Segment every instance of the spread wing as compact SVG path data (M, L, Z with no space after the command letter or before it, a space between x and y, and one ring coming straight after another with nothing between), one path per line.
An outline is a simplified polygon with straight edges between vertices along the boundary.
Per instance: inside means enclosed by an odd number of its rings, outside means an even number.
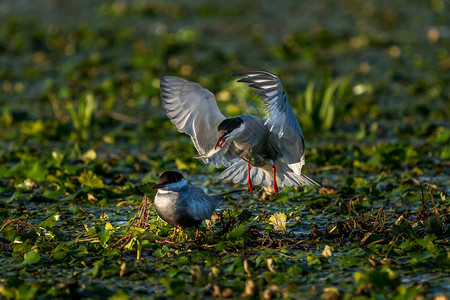
M223 201L223 197L219 196L210 196L206 194L202 189L196 186L192 185L188 185L189 191L188 193L183 193L183 196L187 198L184 200L188 203L187 207L188 213L191 217L195 219L200 220L210 219L215 210L221 205Z
M167 116L180 132L184 132L190 136L199 154L203 155L215 146L218 136L217 127L225 118L218 108L216 100L212 93L197 83L191 82L181 78L170 76L166 76L161 79L160 83L162 104ZM201 158L205 163L209 163L219 168L223 164L227 167L230 163L230 158L226 155L226 151L222 151L210 158Z
M302 167L305 163L304 152L305 149L303 133L297 120L287 100L281 80L273 74L265 71L247 71L233 74L233 76L244 77L237 82L243 82L250 83L250 87L260 89L255 94L263 98L263 102L266 106L265 110L266 114L265 120L265 124L274 135L282 154L282 157L293 171L300 176Z

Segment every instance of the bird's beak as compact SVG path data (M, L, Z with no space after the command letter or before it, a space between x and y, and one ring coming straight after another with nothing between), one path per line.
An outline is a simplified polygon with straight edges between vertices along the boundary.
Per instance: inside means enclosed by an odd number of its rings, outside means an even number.
M165 187L167 185L163 184L160 183L155 185L150 189L160 189Z
M222 146L222 144L230 137L228 136L221 136L223 137L219 137L219 139L217 141L214 149L216 149Z

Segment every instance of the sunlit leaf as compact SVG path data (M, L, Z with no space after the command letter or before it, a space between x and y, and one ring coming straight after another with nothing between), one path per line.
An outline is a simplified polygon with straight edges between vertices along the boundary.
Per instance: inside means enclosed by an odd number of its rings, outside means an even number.
M102 179L94 173L91 171L90 170L83 172L78 178L78 179L83 186L86 186L94 189L95 188L103 188L104 186Z
M35 263L39 262L40 258L40 254L32 250L28 252L24 255L24 258L23 265L35 264Z
M332 249L329 245L325 245L324 249L321 254L321 256L327 258L332 256L333 255L332 250Z
M51 228L55 226L58 220L59 222L60 218L60 214L58 213L56 213L49 217L41 223L39 225L40 227L47 228Z
M111 232L115 231L114 230L114 227L112 226L110 222L107 222L105 225L105 230L107 230Z
M276 213L270 217L269 220L273 226L274 228L274 230L281 231L286 231L286 223L287 217L285 213Z

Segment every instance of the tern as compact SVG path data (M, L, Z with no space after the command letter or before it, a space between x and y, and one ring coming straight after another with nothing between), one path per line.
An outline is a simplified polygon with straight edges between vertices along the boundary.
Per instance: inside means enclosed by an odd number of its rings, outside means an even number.
M188 183L181 173L174 171L166 171L160 175L158 184L154 185L151 189L159 189L154 199L154 203L157 214L160 218L174 227L174 237L178 227L184 228L191 227L196 227L196 240L198 237L199 230L198 228L205 219L210 219L215 210L221 205L225 196L234 193L244 191L239 190L217 195L208 195L199 187Z
M262 184L266 186L272 186L278 195L278 188L285 186L320 185L300 172L305 162L305 145L302 130L287 100L281 80L274 74L264 71L248 71L232 74L241 78L238 82L248 83L250 87L259 89L254 93L263 98L262 102L266 105L266 113L265 120L249 115L241 115L227 119L220 111L213 93L197 83L173 76L164 76L160 82L162 104L167 116L180 132L186 133L190 136L199 155L203 162L219 167L223 164L228 168L218 176L222 179L231 180L235 183L247 184L251 193L254 185Z

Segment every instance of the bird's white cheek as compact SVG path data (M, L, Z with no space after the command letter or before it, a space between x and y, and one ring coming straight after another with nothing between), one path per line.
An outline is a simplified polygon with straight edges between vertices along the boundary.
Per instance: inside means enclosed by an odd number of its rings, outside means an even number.
M185 179L183 179L179 181L174 183L167 184L164 188L158 190L161 191L177 191L186 186L187 182Z
M172 192L167 190L161 189L159 191L158 189L158 194L163 195L171 193Z
M239 127L235 129L231 132L230 132L228 140L230 140L230 141L244 134L245 134L245 126L243 122Z

